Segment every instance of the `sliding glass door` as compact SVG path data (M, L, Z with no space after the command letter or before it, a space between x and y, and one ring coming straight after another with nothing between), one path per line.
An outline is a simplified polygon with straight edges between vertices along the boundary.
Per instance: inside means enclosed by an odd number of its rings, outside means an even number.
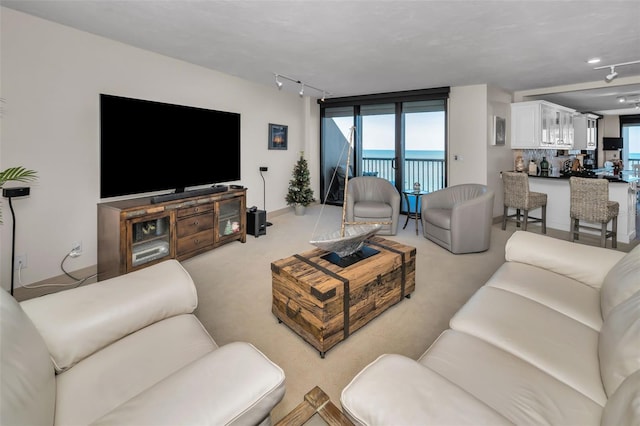
M422 190L431 192L446 187L446 105L448 92L447 88L406 93L377 95L340 99L327 99L325 104L321 104L321 163L322 188L325 202L341 204L344 196L343 189L346 164L345 148L348 144L350 127L355 125L356 130L349 170L350 176L376 176L389 180L400 192L414 189L414 183L419 183ZM401 210L406 211L407 207L404 203ZM414 212L415 206L410 206Z

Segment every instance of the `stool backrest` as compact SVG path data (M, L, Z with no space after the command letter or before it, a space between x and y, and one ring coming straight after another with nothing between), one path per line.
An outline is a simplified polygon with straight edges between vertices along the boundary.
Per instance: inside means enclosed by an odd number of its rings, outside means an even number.
M502 176L504 192L504 205L512 208L523 209L528 209L529 203L529 187L528 176L526 173L518 172L503 172Z
M609 181L605 179L570 177L570 217L593 222L604 222L608 220L609 185Z

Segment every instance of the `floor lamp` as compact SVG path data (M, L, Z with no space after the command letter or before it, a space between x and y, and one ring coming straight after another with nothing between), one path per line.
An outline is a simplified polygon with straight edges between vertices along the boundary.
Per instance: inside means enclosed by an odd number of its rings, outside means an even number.
M259 171L260 169L260 174L262 178L263 182L263 208L265 212L265 216L266 214L266 182L264 177L262 173L268 171L268 167L262 166L260 166ZM264 224L267 226L271 226L274 225L270 222L268 221Z
M9 205L12 217L12 235L11 258L11 284L10 293L12 296L14 292L15 254L15 232L16 224L15 215L12 203L12 198L17 197L28 196L30 192L30 187L15 187L13 188L3 188L2 195L9 200Z

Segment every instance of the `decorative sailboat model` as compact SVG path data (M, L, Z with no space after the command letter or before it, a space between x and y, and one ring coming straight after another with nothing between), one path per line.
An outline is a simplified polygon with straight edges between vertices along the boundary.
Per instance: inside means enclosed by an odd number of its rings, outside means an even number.
M365 246L365 240L369 238L379 231L384 224L388 224L390 222L346 222L346 216L351 152L353 145L353 137L355 128L353 125L350 132L349 145L347 156L342 214L341 227L339 230L319 236L310 241L311 244L330 253L323 257L327 260L341 266L346 266L376 254L380 251Z

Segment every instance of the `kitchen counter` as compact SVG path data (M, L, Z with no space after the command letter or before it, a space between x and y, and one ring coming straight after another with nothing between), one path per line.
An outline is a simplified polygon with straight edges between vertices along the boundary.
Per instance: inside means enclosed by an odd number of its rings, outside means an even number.
M547 193L547 226L551 228L569 232L571 228L570 211L570 189L568 177L558 176L536 176L530 175L529 183L530 191ZM619 242L628 243L636 238L636 228L635 224L636 212L636 189L640 183L637 176L623 173L624 180L610 180L609 191L609 199L620 204L618 219L617 237ZM607 178L607 174L601 174L596 177ZM592 226L599 226L597 223Z
M628 183L640 180L640 178L634 175L634 171L628 170L623 171L617 176L613 175L613 171L606 169L593 169L591 170L596 174L592 176L577 176L581 177L602 179L606 179L613 183ZM554 172L550 175L545 176L541 175L535 175L529 174L529 177L533 178L550 179L569 179L572 175L566 175L559 173Z

